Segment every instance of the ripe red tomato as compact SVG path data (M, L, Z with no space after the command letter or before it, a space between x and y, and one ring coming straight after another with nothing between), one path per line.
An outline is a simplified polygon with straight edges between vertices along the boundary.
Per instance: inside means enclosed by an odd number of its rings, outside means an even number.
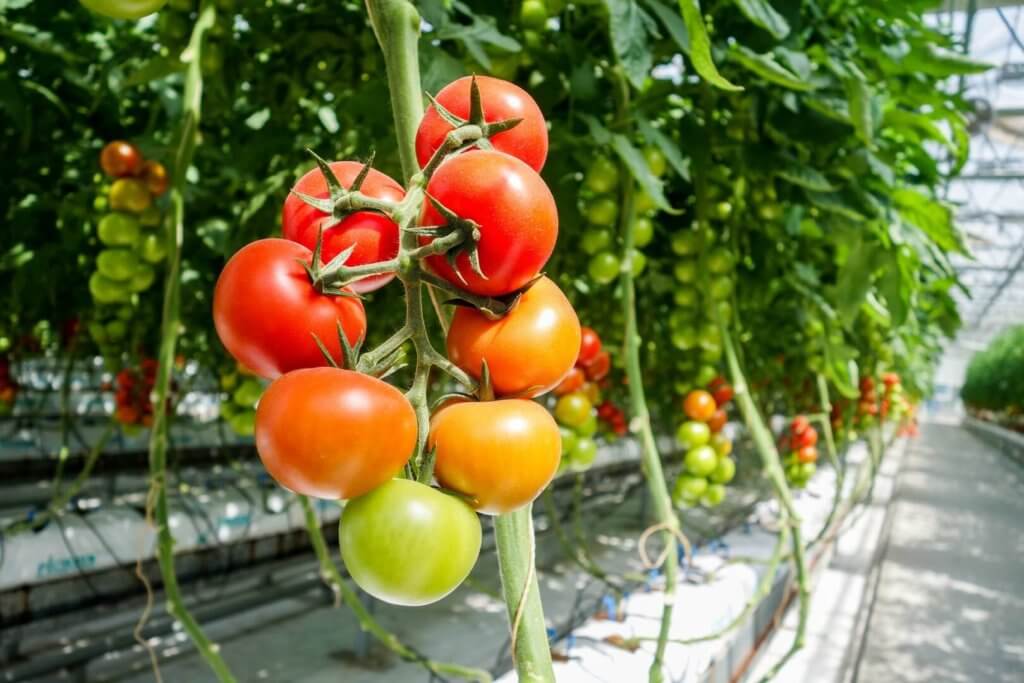
M436 602L458 587L471 571L479 555L482 534L479 518L471 508L457 498L420 483L403 479L394 479L345 505L339 528L339 545L345 567L360 588L382 601L403 606L418 606Z
M231 355L254 374L269 378L297 369L323 366L327 364L312 335L316 335L338 362L343 359L343 353L337 330L339 320L350 343L355 344L366 332L366 318L362 303L353 297L331 296L316 292L299 261L311 262L311 251L299 244L281 239L264 239L246 245L230 259L218 279L214 293L213 314L218 336Z
M806 416L798 415L792 421L790 427L791 434L797 435L801 434L811 426Z
M574 309L554 282L544 276L526 291L512 310L501 319L491 320L475 309L468 307L457 307L447 338L447 354L453 362L475 378L481 377L482 365L486 359L495 393L502 396L532 397L541 395L559 384L573 368L580 342L580 326Z
M583 367L588 379L595 382L602 380L609 374L611 367L611 359L610 354L606 351L602 350L587 364Z
M717 375L707 386L708 391L712 392L712 393L722 386L728 384L728 383L725 377L721 375Z
M277 482L292 491L325 499L346 499L362 495L390 480L402 467L415 450L417 435L416 415L407 398L393 386L371 376L347 370L326 367L296 370L280 377L269 386L257 406L255 436L257 450L266 469Z
M818 458L818 453L816 447L812 445L808 445L802 447L797 450L797 458L800 463L805 463L816 462Z
M486 278L482 278L473 272L468 255L462 252L456 259L458 270L465 282L461 280L442 254L427 259L432 270L453 284L480 295L501 296L522 288L539 273L554 249L558 231L557 209L552 194L540 176L523 162L509 155L494 151L470 151L447 160L430 179L427 189L429 195L460 217L474 221L479 225L481 237L477 245L480 267ZM430 202L426 201L420 223L426 226L444 224L444 219ZM431 238L423 237L422 242L427 243Z
M152 160L147 160L142 164L140 176L150 193L156 196L160 196L164 194L168 188L169 182L169 177L166 168L162 163Z
M794 449L799 449L804 447L816 445L818 438L817 432L813 427L809 427L802 432L793 435L792 442Z
M691 419L706 422L710 420L714 414L717 406L711 394L703 390L693 390L684 398L683 408L686 415Z
M100 164L104 173L112 178L117 178L136 175L142 166L142 155L138 148L130 143L121 140L109 142L102 150L100 157Z
M600 337L592 328L585 326L581 328L581 342L576 365L585 366L594 360L598 354L602 349L602 343Z
M886 372L882 377L883 383L888 387L892 387L900 383L900 378L898 374L893 372Z
M714 411L711 417L707 422L711 432L716 433L721 431L724 427L728 420L725 409L719 408Z
M442 486L468 496L473 507L485 514L502 514L519 508L533 501L549 483L557 471L561 454L561 435L557 424L548 411L538 403L528 400L512 399L486 402L469 402L453 405L437 413L432 420L428 446L436 449L435 474Z
M565 377L553 390L554 395L561 396L574 392L582 388L586 379L583 370L577 367L573 367Z
M514 83L487 76L476 76L476 81L481 97L485 119L489 124L508 119L521 119L520 123L514 127L491 137L490 142L494 149L518 158L539 172L545 163L548 146L548 133L542 112L529 94ZM415 141L417 157L421 167L425 166L453 127L438 114L432 104L427 110L418 128ZM437 93L435 100L449 112L462 119L467 119L470 111L470 94L472 77L464 77L450 83Z
M734 395L733 387L727 383L722 384L712 391L713 398L718 406L723 406L729 403L732 399Z
M399 229L395 223L383 215L368 211L361 211L350 214L336 224L323 231L322 259L325 264L354 243L355 249L345 264L352 266L378 262L395 257L399 249ZM289 194L284 203L282 214L282 230L284 238L301 243L312 251L315 247L321 226L330 216L305 202L294 194ZM371 168L358 191L372 198L398 202L404 198L404 190L394 179ZM325 178L319 168L314 168L299 179L292 190L317 198L327 198L329 194ZM328 164L343 186L349 188L363 167L362 163L352 161L339 161ZM378 289L394 279L393 272L365 277L350 285L355 292L364 293Z

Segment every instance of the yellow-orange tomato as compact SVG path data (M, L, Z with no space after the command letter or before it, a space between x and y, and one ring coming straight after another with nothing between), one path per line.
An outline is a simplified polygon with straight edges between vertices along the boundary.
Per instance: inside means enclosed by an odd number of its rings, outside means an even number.
M724 409L719 408L714 411L711 417L707 422L710 429L713 433L721 432L728 420L727 415Z
M270 475L283 486L295 492L327 499L345 499L362 495L388 481L397 474L414 450L417 436L416 415L410 403L400 391L377 378L343 369L320 367L292 371L276 379L262 396L256 411L255 438L258 453Z
M461 368L476 378L480 378L483 361L487 363L494 391L501 396L534 397L547 392L559 384L574 366L581 343L580 323L571 304L553 281L544 276L525 292L510 313L498 320L491 320L475 309L463 306L457 309L447 337L448 357Z
M435 475L442 486L466 495L477 510L487 514L502 514L524 506L536 498L551 480L557 471L561 454L561 436L557 423L542 405L520 398L486 402L457 403L442 410L433 417L428 443L430 448L436 448ZM574 357L578 346L578 340L573 347Z
M818 457L818 453L816 447L812 446L803 446L797 452L797 458L800 463L812 463L817 461Z
M582 388L586 380L583 370L578 367L574 367L554 389L553 392L556 396L560 396L574 392Z
M140 173L142 179L146 185L147 189L155 196L160 196L164 194L168 188L169 182L169 177L166 168L162 163L152 160L148 160L143 163Z
M717 406L712 396L709 392L702 390L693 390L684 398L683 408L686 415L691 419L706 422L712 418L717 408Z

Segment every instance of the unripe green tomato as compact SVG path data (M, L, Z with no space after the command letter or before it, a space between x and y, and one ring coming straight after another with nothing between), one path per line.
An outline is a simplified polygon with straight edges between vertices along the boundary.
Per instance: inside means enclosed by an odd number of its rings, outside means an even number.
M677 440L684 449L688 451L708 444L711 438L711 432L709 427L706 423L694 420L688 420L680 425L676 433Z
M758 209L758 214L761 219L767 221L773 221L777 219L781 216L781 208L776 204L772 203L770 204L762 204Z
M810 318L807 322L805 328L808 334L813 337L821 337L825 331L823 322L818 318Z
M102 212L106 211L109 205L108 200L106 196L98 196L94 198L93 205L93 209L97 212Z
M646 257L642 251L634 249L627 254L630 260L632 277L637 277L644 271L646 264Z
M663 176L667 169L667 161L665 156L658 148L651 146L643 148L643 153L649 169L655 177L659 177Z
M126 321L129 321L133 319L135 312L131 305L122 305L116 309L115 314L118 319Z
M720 275L730 273L734 267L733 255L730 249L721 246L713 248L707 255L705 262L708 271L714 274Z
M527 48L532 51L538 51L544 48L545 44L545 39L542 33L532 30L526 30L523 34L524 42Z
M582 426L592 414L592 404L582 392L573 392L559 398L555 406L554 414L557 421L563 425L578 428Z
M722 346L708 346L707 344L703 344L700 353L700 360L702 364L709 365L717 364L721 360L723 351Z
M684 464L688 472L693 475L701 477L705 477L711 474L717 468L718 457L714 449L706 445L704 445L688 450L684 458Z
M498 54L490 55L491 65L490 74L504 80L514 80L518 71L520 60L520 54Z
M176 42L182 40L189 34L190 26L188 19L181 14L170 12L163 12L159 15L157 26L160 37L165 41Z
M606 157L598 156L591 163L584 176L584 186L596 194L607 194L618 187L619 177L618 165Z
M155 227L160 225L162 216L160 209L155 204L150 206L138 215L139 224L146 227Z
M234 391L232 397L233 402L241 407L252 407L258 402L263 392L263 387L257 380L250 378L244 380Z
M114 320L105 324L106 339L111 342L117 342L123 340L127 334L128 329L126 323L120 320Z
M593 280L599 284L607 284L612 282L618 277L621 265L617 256L610 252L603 252L593 256L588 266L588 273Z
M714 483L721 484L727 484L734 478L736 469L735 462L728 456L719 458L716 468L709 476L709 480Z
M115 248L102 250L97 256L97 270L103 275L113 280L124 281L131 279L136 272L139 264L138 258L134 252L128 249Z
M675 290L673 295L674 303L681 308L696 308L699 301L699 293L694 287L682 286Z
M723 324L727 323L731 320L732 314L732 305L730 301L726 300L713 302L713 304L715 311Z
M788 480L792 482L798 481L801 476L801 465L797 463L786 465L785 471Z
M721 333L719 327L716 325L708 323L701 326L699 334L700 342L701 347L705 349L721 349L722 341Z
M590 201L586 208L586 216L588 221L594 225L603 226L613 226L618 216L618 205L616 201L607 197L600 197Z
M610 229L604 228L589 228L583 232L581 240L581 248L587 255L592 255L609 248L613 242L613 235Z
M521 7L520 14L520 22L524 29L540 30L544 28L548 17L547 10L545 3L541 0L524 0Z
M136 20L154 13L164 6L167 0L119 0L115 2L108 0L80 0L81 4L96 14L115 19L121 19Z
M654 226L653 222L650 218L641 216L635 219L632 225L634 244L637 247L643 247L650 243L654 235Z
M129 284L132 292L141 292L150 288L155 280L155 270L148 263L138 263L136 271Z
M812 462L809 462L800 464L801 476L805 481L811 478L816 472L817 468L816 463Z
M732 441L721 432L717 432L711 436L710 444L714 449L720 458L726 458L732 452Z
M238 436L252 436L255 431L255 410L244 410L230 416L227 420L229 426Z
M634 200L634 209L638 215L646 215L654 213L658 208L653 197L644 191L641 190L636 193Z
M168 7L179 12L191 12L194 6L193 0L168 0Z
M133 246L140 238L140 226L138 221L135 217L125 213L115 212L102 217L98 225L98 235L101 242L109 246Z
M96 302L103 304L115 303L125 301L129 298L130 293L125 285L116 281L112 280L98 272L94 272L90 277L89 282L89 289L92 296Z
M715 216L721 220L725 220L729 218L732 213L733 208L731 203L727 201L720 201L715 206Z
M674 485L673 494L673 500L678 504L683 503L692 504L696 503L708 488L708 481L706 478L683 474L677 477Z
M696 329L692 327L687 328L673 329L670 333L670 340L673 345L680 350L687 351L696 347L699 341Z
M237 385L239 380L239 376L237 372L225 372L220 375L220 388L226 391L229 391Z
M569 455L571 469L578 471L586 470L593 464L598 452L598 444L591 438L584 437L578 440L575 447Z
M566 455L572 452L578 442L579 438L575 430L561 425L560 424L559 429L561 437L562 451L563 455Z
M222 71L224 62L224 51L222 45L216 42L207 41L202 50L200 58L200 67L203 75L210 76L218 74Z
M698 278L698 262L694 259L680 259L675 265L673 269L673 273L677 281L683 284L693 284Z
M140 254L144 260L150 263L159 263L167 256L167 250L163 240L158 234L145 234L138 248Z
M576 428L578 435L582 438L588 438L592 437L597 433L599 425L597 415L593 412L592 412L583 423Z
M98 321L91 321L88 327L90 335L97 344L103 344L107 339L106 326L102 323Z
M674 234L671 239L671 248L674 253L681 256L695 255L700 249L700 236L698 232L690 229L685 229Z
M719 373L713 366L707 365L703 365L699 367L695 382L698 386L703 387L708 385L717 377Z
M732 279L727 276L718 276L711 280L707 288L708 293L711 299L715 301L723 301L729 299L732 294L734 285Z
M703 506L710 508L716 507L723 502L726 496L726 489L722 484L712 483L701 497L700 501Z

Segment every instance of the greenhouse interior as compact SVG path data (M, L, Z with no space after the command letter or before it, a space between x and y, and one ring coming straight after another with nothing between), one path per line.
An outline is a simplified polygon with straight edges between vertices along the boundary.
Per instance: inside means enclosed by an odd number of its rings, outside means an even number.
M0 681L7 683L441 683L1019 683L1024 680L1024 2L971 0L0 0L0 205Z

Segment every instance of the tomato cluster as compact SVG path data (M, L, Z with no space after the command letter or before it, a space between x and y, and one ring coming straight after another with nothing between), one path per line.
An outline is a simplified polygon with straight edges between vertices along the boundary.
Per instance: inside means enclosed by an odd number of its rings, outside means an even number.
M787 479L790 484L797 488L805 487L810 478L816 473L819 454L817 449L818 435L817 431L810 423L806 416L798 415L791 422L789 426L789 435L785 445L787 452L783 462Z
M340 550L353 579L370 594L394 604L419 605L436 601L455 589L471 570L480 548L481 528L475 513L504 514L530 504L555 476L562 455L562 436L552 414L532 399L562 384L577 363L577 350L589 344L581 370L595 382L607 375L611 358L583 337L575 311L556 283L539 274L553 251L559 223L553 197L538 173L547 154L547 126L533 98L513 84L491 78L464 78L449 84L436 95L416 133L416 150L425 183L412 198L428 196L422 207L409 207L406 189L385 174L351 161L325 162L299 179L282 209L283 239L264 239L248 244L230 258L216 284L213 305L215 327L224 346L245 371L273 381L260 398L257 380L231 380L222 388L232 391L234 418L244 428L245 408L258 400L254 422L255 444L265 468L282 485L301 494L348 501L341 520ZM369 323L359 294L379 289L398 276L407 288L410 272L433 278L459 301L445 341L450 362L480 383L479 400L464 396L445 401L430 420L425 447L433 459L433 475L445 491L424 484L417 409L406 395L356 362ZM403 245L395 215L405 216L418 208L416 250ZM452 149L449 133L457 129L483 131L489 145L474 139ZM503 316L465 303L467 299L493 301L504 296ZM398 478L405 470L417 474L418 481Z
M131 428L152 426L154 416L151 395L154 388L158 366L156 359L143 358L137 367L126 367L119 371L115 377L116 389L114 418L123 426Z
M160 162L145 159L136 146L124 141L112 141L101 150L100 163L103 173L112 182L103 188L101 196L95 201L96 208L108 211L97 223L97 236L103 247L96 257L96 269L89 278L89 290L97 306L89 326L90 334L105 356L110 356L126 338L138 305L138 295L152 287L156 279L155 267L165 259L168 252L166 238L162 225L162 213L154 200L167 191L169 178L166 169Z
M19 387L11 372L11 367L10 358L3 354L0 358L0 415L7 415L12 411L16 400Z
M221 373L219 379L220 388L226 395L226 399L220 402L220 415L234 432L241 436L253 436L255 429L256 407L264 391L264 386L260 381L238 365L237 367Z
M553 404L554 416L560 426L563 456L562 467L580 471L588 469L596 457L598 446L595 438L599 429L599 422L604 422L614 436L624 436L627 431L625 412L609 400L602 397L602 385L607 383L611 365L610 353L604 349L598 333L589 327L582 327L581 339L575 365L553 391L556 398Z
M673 491L673 499L676 505L688 507L699 503L708 508L718 506L726 497L726 485L735 477L736 463L731 457L732 442L722 431L727 421L725 407L733 395L732 387L722 377L716 377L709 386L710 391L699 389L688 392L683 401L683 412L688 419L681 424L675 436L685 452L683 460L684 469L676 480Z

